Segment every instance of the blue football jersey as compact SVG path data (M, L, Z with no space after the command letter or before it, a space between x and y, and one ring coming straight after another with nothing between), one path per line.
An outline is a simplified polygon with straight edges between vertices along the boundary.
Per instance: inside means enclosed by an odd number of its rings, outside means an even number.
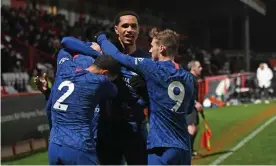
M92 42L86 42L86 43L74 37L68 36L69 37L64 37L61 42L61 43L65 49L69 51L68 52L80 54L91 56L95 58L100 55L102 54L98 52L90 47L92 44Z
M118 93L118 97L113 102L118 104L112 104L114 105L112 113L112 116L115 116L119 118L123 118L131 122L132 121L138 121L136 120L143 121L144 119L144 115L143 111L145 107L145 105L141 104L140 99L140 98L136 93L136 91L132 88L130 84L130 79L134 76L138 74L132 70L134 69L127 67L122 66L124 67L121 67L121 79L117 80L116 84L119 90ZM148 58L151 56L149 54L141 49L138 48L134 53L129 56L133 57Z
M145 78L148 90L149 98L150 102L149 106L150 112L149 120L150 124L148 138L147 148L150 149L156 147L171 147L180 148L186 150L190 150L190 138L187 130L186 115L191 111L190 107L194 105L194 86L193 77L189 72L182 68L181 68L175 63L171 61L158 61L156 62L148 59L140 58L134 58L121 53L115 46L108 41L104 35L102 35L97 39L104 53L111 55L122 64L125 66L130 67Z
M94 63L95 59L89 56L84 55L80 54L78 54L73 57L73 61L77 64L78 67L84 69L89 67Z
M101 101L115 97L117 93L117 89L115 85L108 80L107 77L101 75L97 75L78 67L79 65L75 63L70 54L59 54L57 61L58 63L55 85L52 90L52 105L51 112L52 128L50 134L50 143L53 143L73 148L87 152L95 151L95 143L92 124L91 124L94 114L94 110L96 106Z
M141 100L137 95L135 90L131 87L130 83L130 79L134 76L137 75L131 68L123 67L121 69L121 75L122 77L116 81L116 84L119 90L118 91L118 96L112 103L112 112L109 116L114 117L120 119L126 119L129 121L143 121L144 117L143 110L145 106ZM63 46L70 50L74 52L80 53L94 57L96 56L100 56L100 54L95 54L95 50L94 50L90 47L92 43L90 42L85 43L73 37L64 37L61 42ZM129 56L135 57L148 58L150 58L150 55L146 52L139 48L137 48L137 50ZM110 109L109 112L111 112ZM104 115L106 114L101 114Z
M95 59L89 56L81 55L83 54L78 54L73 57L73 61L77 64L78 67L83 69L87 68L93 64L95 60ZM45 110L46 110L48 120L50 129L51 129L52 125L51 117L52 97L51 92L49 96L46 96L47 103L46 104ZM98 116L95 116L92 121L93 121L92 126L97 126L97 120ZM69 53L64 50L63 48L59 53L59 56L64 56L60 54L65 54L65 56ZM54 87L56 86L54 82L52 88L52 89L56 89ZM99 108L96 108L95 111L96 112L96 109L99 110ZM98 113L94 113L96 114ZM58 74L57 75L58 77Z
M73 57L73 61L77 64L77 66L84 69L89 67L90 66L94 63L95 59L89 56L87 56L82 54L78 54ZM98 104L94 110L94 116L91 122L92 129L93 135L93 137L96 141L97 137L97 131L99 115L100 109L99 105ZM86 43L89 44L91 45L91 43Z
M91 66L92 63L94 63L94 58L91 57L96 57L101 55L102 54L94 50L90 47L92 44L92 42L86 42L86 43L75 38L76 37L72 37L68 36L70 37L64 37L61 42L61 43L66 49L67 50L75 53L78 55L75 55L73 60L77 63L80 68L86 68L90 66ZM93 126L94 139L98 138L97 137L97 130L99 115L100 106L98 105L95 110L94 117L92 121L91 122L92 128Z

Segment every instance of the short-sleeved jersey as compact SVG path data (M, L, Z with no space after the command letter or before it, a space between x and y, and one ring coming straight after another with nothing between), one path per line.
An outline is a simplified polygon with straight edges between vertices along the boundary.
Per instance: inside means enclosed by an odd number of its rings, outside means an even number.
M87 152L91 152L95 151L95 143L93 131L91 124L94 114L94 110L96 106L101 101L109 99L116 96L117 90L116 86L109 81L105 76L94 74L86 70L79 68L77 64L72 59L71 54L62 54L63 56L58 57L58 67L55 83L56 86L52 90L52 107L51 111L52 127L50 134L50 143L53 143L73 148Z
M125 66L130 67L145 78L148 90L149 98L150 102L149 106L150 112L149 120L150 124L148 138L147 148L150 149L156 147L171 147L180 148L186 150L190 150L190 138L187 130L186 115L191 111L190 107L194 105L194 86L193 77L191 73L178 66L178 65L171 61L161 61L155 62L151 60L142 58L134 58L123 54L118 51L118 49L107 40L103 34L97 39L104 53L112 55L118 61Z

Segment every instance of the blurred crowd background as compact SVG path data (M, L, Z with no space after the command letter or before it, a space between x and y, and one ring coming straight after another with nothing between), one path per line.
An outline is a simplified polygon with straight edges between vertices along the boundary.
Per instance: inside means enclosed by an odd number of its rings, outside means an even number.
M35 76L39 75L43 72L47 72L51 84L53 82L55 70L55 58L57 53L60 48L60 42L63 36L74 36L84 41L89 41L94 33L100 30L112 32L113 22L113 18L118 11L129 9L136 11L140 16L141 21L140 34L137 44L144 49L148 49L149 43L148 31L153 27L166 28L170 28L178 31L181 35L181 45L177 59L180 64L185 67L188 62L192 60L199 60L203 67L202 79L209 76L227 75L246 71L243 44L243 29L242 18L243 5L229 0L227 5L220 1L212 0L205 2L186 2L184 6L173 1L166 5L158 7L157 2L138 1L134 1L130 4L125 0L115 2L106 0L104 1L93 0L89 1L85 0L79 1L70 0L66 1L40 0L2 0L1 9L1 93L6 94L22 92L32 92L37 90L34 83ZM275 73L276 69L275 25L276 11L275 6L275 1L268 1L267 8L268 14L264 16L253 11L250 11L251 21L250 41L251 45L250 56L251 67L249 72L255 72L261 62L265 62ZM169 9L175 11L175 13L170 12ZM208 10L202 7L210 8Z

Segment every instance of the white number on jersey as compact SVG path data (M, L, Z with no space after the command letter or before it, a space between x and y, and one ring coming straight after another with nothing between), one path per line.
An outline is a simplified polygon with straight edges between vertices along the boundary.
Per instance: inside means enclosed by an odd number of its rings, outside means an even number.
M170 98L176 102L176 103L172 109L171 110L175 112L177 112L183 101L185 94L185 89L182 83L178 81L174 81L170 83L168 89L168 94Z
M64 81L59 85L58 90L62 90L63 87L68 87L68 89L55 103L53 107L54 108L57 110L66 111L68 107L68 105L64 104L60 104L70 96L74 90L74 84L70 81Z

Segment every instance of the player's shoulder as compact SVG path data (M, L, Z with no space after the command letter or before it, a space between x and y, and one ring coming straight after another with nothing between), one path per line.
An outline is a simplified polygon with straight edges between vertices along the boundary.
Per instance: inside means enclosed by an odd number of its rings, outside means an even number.
M179 68L181 69L179 69L182 74L186 77L192 80L194 80L194 75L186 69L181 67Z
M78 67L86 69L84 68L87 68L93 64L95 60L93 60L95 59L89 56L86 56L81 54L77 54L79 55L75 55L73 58L73 60L76 64L77 62Z
M92 57L81 54L77 54L73 56L73 59L76 61L80 59L84 59L91 60L95 58L92 58Z
M84 75L87 82L92 83L105 83L109 81L107 77L103 75L97 74L92 73L88 71L87 70L85 75Z
M189 71L188 71L184 68L182 67L178 64L172 61L168 60L169 61L154 61L160 69L162 69L166 71L170 71L171 74L172 72L175 73L175 72L182 73L189 73Z
M72 80L79 77L79 76L83 75L82 73L78 73L79 69L76 65L75 63L69 62L67 62L69 63L64 66L61 67L63 68L60 68L57 74L59 75L56 75L63 79L72 79Z
M195 79L194 75L184 68L182 68L180 69L181 73L180 76L181 74L183 79L187 84L191 84L189 85L194 87L196 82L197 82Z
M66 57L61 58L58 62L58 67L57 71L56 76L66 77L70 75L72 75L72 74L75 69L75 67L76 67L74 62L70 59Z
M179 67L179 69L181 72L186 74L190 76L190 77L194 76L185 68L181 67Z
M193 83L191 82L194 82L194 76L186 69L182 67L178 66L177 68L170 68L168 69L172 71L170 73L174 75L176 77L180 78L185 81Z
M95 81L95 84L96 82L101 89L107 89L105 88L109 87L110 83L111 85L112 83L106 76L97 74L94 74L94 77L92 81Z
M63 56L65 55L69 55L71 53L68 53L65 49L61 49L60 51L59 49L58 55L58 59L56 60L58 60L57 64L60 65L64 63L64 62L69 60L71 59L67 56Z

